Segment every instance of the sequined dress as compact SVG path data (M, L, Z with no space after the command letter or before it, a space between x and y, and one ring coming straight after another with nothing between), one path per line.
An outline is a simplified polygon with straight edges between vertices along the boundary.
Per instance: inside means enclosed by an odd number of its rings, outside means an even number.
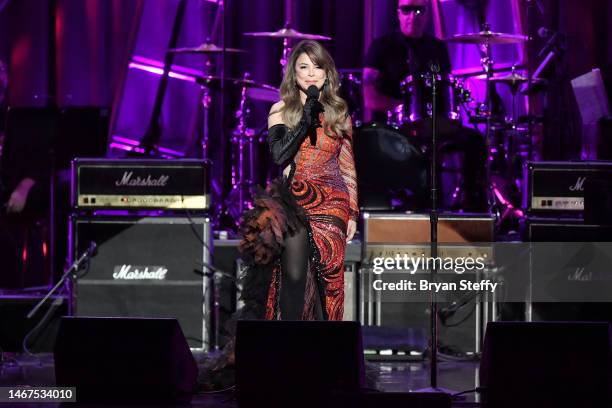
M316 318L316 301L322 300L324 318L331 320L342 320L344 307L344 264L347 224L350 219L356 220L358 216L357 187L352 147L352 132L339 137L327 136L322 128L318 128L316 142L314 146L308 136L302 143L292 163L290 175L276 180L256 196L253 209L244 215L242 226L243 239L240 244L240 249L247 266L244 285L243 300L255 310L255 317L270 319L282 318L282 312L279 308L279 292L282 286L282 274L280 260L283 234L293 232L300 224L306 226L308 233L310 253L302 319L311 320ZM268 288L264 299L261 288Z

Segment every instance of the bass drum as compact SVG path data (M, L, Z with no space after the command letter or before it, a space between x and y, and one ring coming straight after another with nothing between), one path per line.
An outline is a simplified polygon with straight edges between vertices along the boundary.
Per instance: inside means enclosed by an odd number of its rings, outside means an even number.
M420 208L427 199L428 161L420 147L397 129L378 123L369 123L355 128L353 143L359 193L360 207L372 210L380 210L391 209L397 205L392 202L397 198L401 197L399 206L404 207L405 201L409 202L408 206Z

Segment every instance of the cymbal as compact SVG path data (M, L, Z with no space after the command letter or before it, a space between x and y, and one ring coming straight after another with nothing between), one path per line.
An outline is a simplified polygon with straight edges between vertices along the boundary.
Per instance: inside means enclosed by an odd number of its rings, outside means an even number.
M250 99L255 100L267 102L277 102L280 98L280 93L278 89L274 88L275 89L263 88L257 88L253 87L247 89L247 95Z
M248 36L263 37L276 38L299 39L324 40L331 40L332 38L330 37L314 34L301 33L288 26L286 26L278 31L270 32L250 32L244 33L242 34Z
M493 82L503 83L511 85L515 85L528 82L528 77L513 72L513 73L507 75L494 77L491 78L490 81ZM538 83L544 80L540 78L531 78L531 83Z
M522 35L493 32L488 30L484 30L477 33L457 34L449 38L444 39L445 42L472 44L509 44L518 43L526 41L529 37Z
M208 54L223 53L223 48L211 43L203 43L196 47L177 48L169 49L168 52L175 53L180 53L203 54ZM235 53L239 53L246 52L246 50L234 48L230 48L226 47L224 52Z
M224 77L225 81L233 83L240 86L251 88L256 88L279 92L278 88L267 84L257 82L251 79ZM222 78L219 76L200 76L196 78L196 82L207 85L220 82Z

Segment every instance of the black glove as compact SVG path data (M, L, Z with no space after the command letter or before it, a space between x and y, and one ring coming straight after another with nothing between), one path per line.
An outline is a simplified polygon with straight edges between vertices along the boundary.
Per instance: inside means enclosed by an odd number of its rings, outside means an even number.
M310 128L313 130L310 133L310 137L311 147L316 145L317 134L316 129L321 127L321 123L319 119L319 115L324 112L324 108L322 104L317 100L315 100L310 109L310 115L312 124Z
M318 114L322 111L323 107L317 99L311 98L306 101L303 109L303 113L302 117L294 129L290 130L285 124L277 124L268 129L268 143L274 162L279 165L283 166L293 159L305 137L307 136L309 130L313 125L315 117L318 121Z

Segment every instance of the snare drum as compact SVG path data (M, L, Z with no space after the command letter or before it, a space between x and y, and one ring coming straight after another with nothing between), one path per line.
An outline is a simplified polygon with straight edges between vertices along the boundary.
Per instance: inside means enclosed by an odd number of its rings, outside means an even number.
M433 110L432 99L432 76L429 74L420 74L422 75L409 76L401 83L404 100L402 116L402 123L409 123L431 118ZM456 121L460 119L460 96L457 90L455 78L449 74L437 74L436 90L437 110L437 118L445 119Z

